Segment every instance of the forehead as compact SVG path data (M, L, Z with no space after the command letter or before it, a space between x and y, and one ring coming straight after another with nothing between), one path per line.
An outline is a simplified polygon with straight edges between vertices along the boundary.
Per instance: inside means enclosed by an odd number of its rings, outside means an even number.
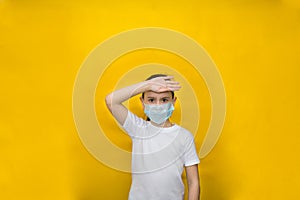
M159 93L151 91L148 91L144 93L144 98L154 97L155 98L164 98L168 97L172 98L172 94L171 91L161 92Z

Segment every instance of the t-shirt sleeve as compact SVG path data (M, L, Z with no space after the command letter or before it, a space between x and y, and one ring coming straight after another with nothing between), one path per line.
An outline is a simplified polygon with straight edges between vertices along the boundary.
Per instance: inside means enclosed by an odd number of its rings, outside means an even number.
M124 123L122 126L125 131L130 137L134 137L138 136L139 132L140 129L146 125L146 121L134 114L132 112L128 110L128 113Z
M198 157L195 146L194 141L193 135L190 132L186 145L186 149L183 155L183 161L185 166L190 166L201 163L200 162L200 159Z

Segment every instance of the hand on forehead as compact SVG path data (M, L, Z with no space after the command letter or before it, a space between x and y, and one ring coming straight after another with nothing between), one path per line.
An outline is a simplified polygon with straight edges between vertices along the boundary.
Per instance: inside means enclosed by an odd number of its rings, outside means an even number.
M144 93L144 98L148 98L150 97L157 98L172 98L172 92L170 91L160 92L148 91Z

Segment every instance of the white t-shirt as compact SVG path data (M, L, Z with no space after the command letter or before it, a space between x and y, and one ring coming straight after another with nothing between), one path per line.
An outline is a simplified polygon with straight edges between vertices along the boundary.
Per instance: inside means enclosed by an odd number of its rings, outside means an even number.
M184 196L184 185L181 177L184 166L189 166L200 163L195 148L193 135L187 130L177 125L176 124L170 127L164 128L157 127L137 116L129 111L127 117L123 125L123 127L132 139L132 182L129 194L129 200L183 200Z

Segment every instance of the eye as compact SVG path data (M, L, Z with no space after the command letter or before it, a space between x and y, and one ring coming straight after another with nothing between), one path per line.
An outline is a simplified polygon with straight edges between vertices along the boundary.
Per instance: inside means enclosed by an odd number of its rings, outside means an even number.
M165 98L161 100L163 101L161 102L165 102L164 103L169 101L169 99Z
M154 101L154 99L150 99L152 98L148 99L148 103L149 102L153 103Z

